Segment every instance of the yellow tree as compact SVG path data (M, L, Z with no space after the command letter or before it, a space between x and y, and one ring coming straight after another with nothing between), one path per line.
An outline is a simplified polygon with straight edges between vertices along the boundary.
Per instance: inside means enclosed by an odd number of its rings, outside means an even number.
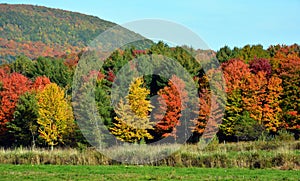
M153 129L152 124L150 121L149 113L152 109L152 107L149 100L146 99L150 92L150 91L143 87L142 87L144 82L142 78L138 78L131 83L129 90L129 94L126 98L127 103L121 100L117 106L115 111L117 115L115 118L114 127L111 128L111 131L119 140L133 143L138 142L145 138L150 139L154 137L146 130Z
M39 128L40 137L44 139L53 151L53 146L58 144L59 142L63 143L63 137L73 126L73 116L70 104L68 102L63 90L55 83L51 83L46 86L42 92L38 93L38 102L39 106L37 123L40 125Z
M136 80L131 83L129 90L129 94L127 97L131 110L139 117L143 118L148 117L149 112L152 110L152 107L149 100L146 99L147 97L150 93L150 91L144 87L142 87L144 83L143 79L141 78L137 78Z

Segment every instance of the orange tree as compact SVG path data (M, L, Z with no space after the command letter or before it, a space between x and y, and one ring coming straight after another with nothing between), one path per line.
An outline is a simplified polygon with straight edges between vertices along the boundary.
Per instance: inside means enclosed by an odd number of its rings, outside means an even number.
M160 107L157 110L155 114L155 119L160 121L156 122L155 128L158 133L164 137L172 136L176 139L176 126L180 126L180 122L181 112L186 108L185 104L188 100L187 95L188 97L187 92L185 89L185 84L181 79L174 75L173 75L170 80L168 84L168 86L166 86L158 92L159 97L158 99Z
M300 55L296 45L290 46L277 46L278 51L275 51L274 56L271 61L272 65L274 66L275 72L282 80L283 94L281 97L281 101L280 106L283 111L283 116L284 124L285 128L299 135L300 131L300 76L299 78L300 72Z

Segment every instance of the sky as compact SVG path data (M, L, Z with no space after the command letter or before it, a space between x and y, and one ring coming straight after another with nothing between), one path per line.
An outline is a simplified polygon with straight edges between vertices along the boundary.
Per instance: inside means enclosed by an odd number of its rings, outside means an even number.
M144 19L161 19L177 23L189 29L195 33L212 49L217 50L226 45L232 48L235 46L242 47L247 44L253 45L256 44L261 44L266 48L271 45L282 44L290 45L295 43L300 44L300 0L208 0L204 1L200 0L151 0L147 1L139 0L104 0L86 0L82 1L70 0L0 0L1 3L16 4L27 4L38 5L78 12L96 16L102 19L114 22L121 25L132 21Z

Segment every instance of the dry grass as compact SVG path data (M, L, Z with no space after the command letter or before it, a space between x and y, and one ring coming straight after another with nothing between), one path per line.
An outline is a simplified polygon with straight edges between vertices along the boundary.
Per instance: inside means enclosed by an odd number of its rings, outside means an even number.
M213 142L203 149L198 145L186 145L179 147L179 145L162 145L158 146L140 145L131 145L111 148L101 153L93 148L87 148L82 150L76 149L56 149L52 151L45 149L37 149L33 150L25 148L21 148L6 150L0 149L0 163L7 164L29 164L38 165L42 164L65 165L107 165L132 164L144 164L156 166L159 165L173 166L194 167L221 168L266 168L289 169L300 170L300 141L285 142L273 141L268 142L258 141L256 142L247 142L220 144Z

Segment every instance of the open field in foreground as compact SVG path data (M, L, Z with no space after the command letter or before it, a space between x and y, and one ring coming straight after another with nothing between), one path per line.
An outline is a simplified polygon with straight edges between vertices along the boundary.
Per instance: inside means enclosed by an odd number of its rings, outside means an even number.
M300 176L299 171L291 170L258 169L243 169L233 168L229 169L219 168L199 168L193 167L189 168L183 167L169 167L161 166L157 167L149 166L80 166L54 165L16 165L4 164L0 166L0 180L53 180L51 181L58 180L299 180Z

